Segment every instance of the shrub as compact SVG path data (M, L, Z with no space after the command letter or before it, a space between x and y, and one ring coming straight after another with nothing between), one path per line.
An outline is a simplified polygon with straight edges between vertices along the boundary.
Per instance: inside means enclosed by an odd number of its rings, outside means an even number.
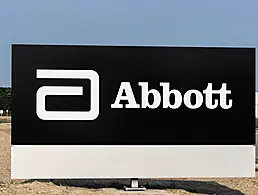
M11 96L12 92L11 94L11 88L7 87L0 87L0 110L5 110L3 111L9 110L10 112L12 108L11 103L11 98L12 94Z

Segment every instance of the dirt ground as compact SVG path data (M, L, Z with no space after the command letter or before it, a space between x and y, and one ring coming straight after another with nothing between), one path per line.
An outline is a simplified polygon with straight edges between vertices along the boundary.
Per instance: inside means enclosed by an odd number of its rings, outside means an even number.
M118 180L65 180L25 181L11 181L10 176L10 123L2 123L0 126L0 195L78 195L108 195L137 194L162 195L168 194L177 195L202 195L206 194L227 195L239 195L243 194L250 195L258 195L258 171L256 174L256 178L223 178L195 179L179 179L157 180L144 180L140 181L147 189L147 191L141 192L126 192L122 190L124 183L128 183L130 181Z

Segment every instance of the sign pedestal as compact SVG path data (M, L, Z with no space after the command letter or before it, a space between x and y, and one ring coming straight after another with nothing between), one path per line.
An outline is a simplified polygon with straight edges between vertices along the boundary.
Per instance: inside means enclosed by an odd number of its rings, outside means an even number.
M137 178L133 178L131 179L130 180L130 184L131 186L130 187L126 187L125 185L124 190L126 191L144 191L147 189L145 187L141 186L139 187L138 183L138 179Z

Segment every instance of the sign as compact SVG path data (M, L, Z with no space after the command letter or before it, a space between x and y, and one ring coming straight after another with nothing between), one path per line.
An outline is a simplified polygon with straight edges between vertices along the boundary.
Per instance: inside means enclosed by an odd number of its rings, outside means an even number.
M14 44L12 48L12 88L13 92L12 113L12 178L127 178L210 177L248 177L255 176L255 49L251 48L142 46L101 46L87 45L83 46L59 45L26 45Z

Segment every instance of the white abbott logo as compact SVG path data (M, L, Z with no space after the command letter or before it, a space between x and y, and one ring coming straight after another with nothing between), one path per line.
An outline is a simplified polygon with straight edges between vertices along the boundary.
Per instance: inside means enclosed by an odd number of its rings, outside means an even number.
M163 99L163 108L167 108L176 109L181 106L182 102L190 109L197 109L203 104L204 100L203 94L199 91L193 89L189 90L182 96L181 92L175 89L170 90L170 83L166 82L161 82L160 85L163 89L162 91L163 93L161 97L160 93L155 89L148 89L148 82L139 82L138 84L141 88L141 105L137 103L133 94L133 91L129 82L122 82L119 89L114 105L113 103L110 108L123 108L123 104L120 103L121 100L126 100L129 102L125 106L125 108L149 108L154 109L160 106L161 98ZM212 90L212 83L208 83L207 88L203 92L205 95L205 104L208 109L213 109L217 108L219 103L222 109L228 109L232 107L232 101L230 98L227 105L227 95L232 93L227 88L226 83L223 83L220 90ZM170 103L170 97L173 93L175 100L173 104ZM213 99L213 94L219 94L220 96L219 100L214 98ZM153 101L150 105L149 100L149 95L152 94L153 98ZM195 104L192 104L191 99L192 96L195 96L196 100ZM122 96L124 91L126 95Z
M176 109L180 107L183 102L188 109L196 109L202 106L203 101L208 109L214 109L219 106L224 109L230 109L232 106L232 99L227 99L227 95L232 93L227 88L227 84L223 83L220 90L213 90L212 83L208 83L207 88L201 92L194 89L188 90L183 96L179 90L175 89L170 90L170 83L166 82L161 82L160 85L162 88L162 96L158 90L148 88L148 82L139 82L138 84L141 88L141 105L137 103L133 91L129 82L121 82L115 101L111 106L111 108L147 108L154 109L159 107L162 99L162 107L165 108ZM90 99L91 103L91 107L90 111L46 111L45 99L47 95L83 95L83 88L76 86L42 86L37 90L36 101L36 112L39 118L43 120L93 120L97 118L99 114L99 74L92 70L46 70L38 69L36 77L40 79L89 79L91 84ZM196 100L194 104L190 101L192 96L195 96ZM153 95L153 102L149 103L149 95ZM174 100L173 105L170 101L170 96L174 95ZM214 98L213 94L219 94L219 99ZM119 102L126 100L128 103L124 105ZM126 95L123 95L124 91Z
M95 71L91 70L42 70L38 69L35 76L39 79L89 79L91 84L90 98L91 106L90 111L46 111L46 103L45 99L47 95L83 95L83 87L79 86L44 86L40 87L37 91L36 98L36 112L39 118L43 120L93 120L97 118L99 114L99 75Z

